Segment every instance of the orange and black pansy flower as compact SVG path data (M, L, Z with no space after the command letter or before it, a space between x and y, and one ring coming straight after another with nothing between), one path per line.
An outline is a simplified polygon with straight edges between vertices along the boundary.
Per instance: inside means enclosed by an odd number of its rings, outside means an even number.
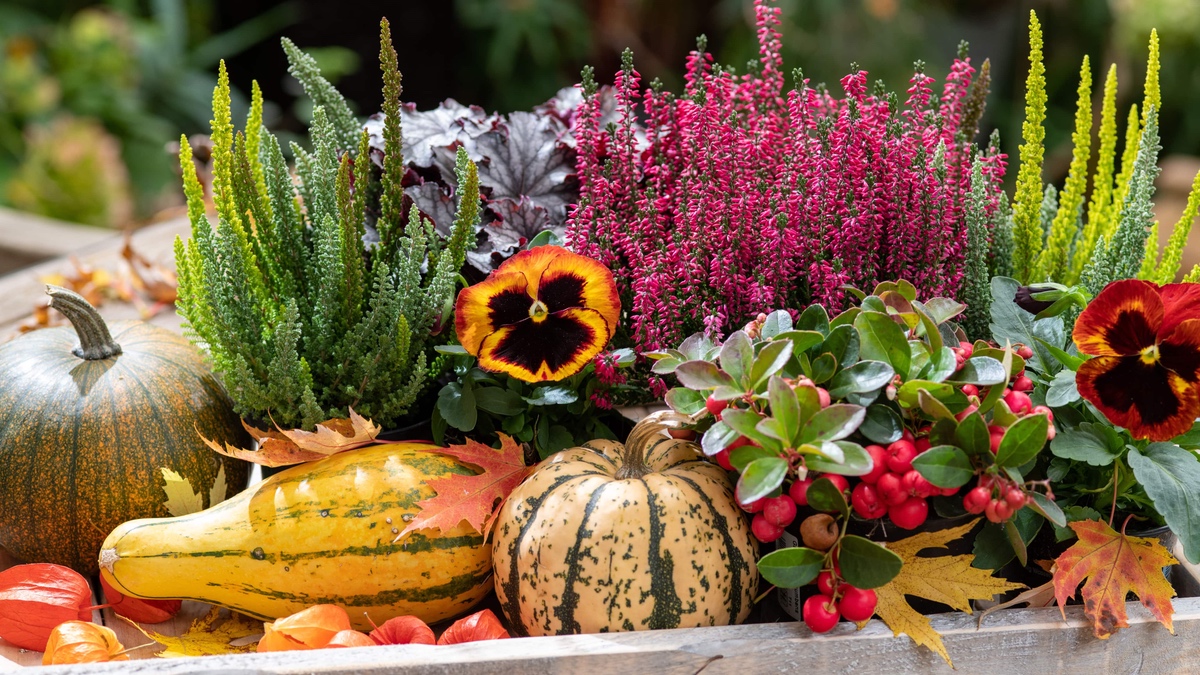
M1076 384L1081 395L1099 409L1112 423L1125 428L1134 438L1166 441L1189 430L1200 413L1200 284L1174 284L1163 286L1140 280L1122 280L1108 285L1082 312L1075 325L1073 339L1079 351L1094 357L1082 363L1076 374Z
M491 273L487 279L460 292L456 302L455 319L458 338L466 351L478 357L480 367L486 370L505 373L527 382L561 380L580 371L606 346L616 329L620 311L618 291L611 272L597 261L556 246L541 246L516 254Z

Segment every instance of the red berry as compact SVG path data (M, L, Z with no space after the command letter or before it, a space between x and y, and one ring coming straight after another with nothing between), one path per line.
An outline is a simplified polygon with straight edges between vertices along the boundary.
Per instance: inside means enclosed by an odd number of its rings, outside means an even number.
M727 471L733 470L733 465L730 463L729 458L730 452L728 448L720 451L711 458L720 466Z
M1040 405L1032 407L1032 413L1037 414L1043 414L1048 417L1049 421L1053 422L1054 418L1053 411L1048 407L1044 405Z
M764 498L760 498L752 502L745 504L743 504L740 497L738 497L738 503L745 512L752 513L758 513L762 511L765 505L765 501Z
M1019 510L1026 504L1027 496L1020 488L1013 486L1005 493L1005 500L1010 507L1015 511Z
M1030 397L1025 393L1021 391L1012 391L1004 397L1005 402L1014 413L1021 414L1025 414L1031 412L1033 406Z
M915 435L909 429L905 428L902 432L901 440L906 440L910 442L915 442Z
M990 432L990 449L993 454L997 454L1005 432L1001 431L999 432Z
M837 606L830 597L821 594L817 594L808 598L803 605L802 610L803 620L807 627L815 633L824 633L829 631L838 623L840 616Z
M924 436L915 440L914 446L918 455L928 450L932 445L930 438L928 436Z
M878 478L888 471L887 460L888 454L886 449L878 445L868 445L865 448L872 458L872 470L868 473L860 477L863 482L873 484L877 482Z
M955 487L948 487L946 488L942 488L939 493L942 496L947 497L957 495L959 488Z
M736 440L731 443L724 449L731 451L739 447L756 445L751 439L745 436L739 436Z
M1014 510L1008 502L1004 500L996 500L995 512L1001 521L1007 520L1013 514Z
M780 496L764 499L766 503L761 514L767 521L781 528L786 528L795 518L797 511L797 506L794 500L788 495L780 495Z
M817 387L816 389L818 396L819 404L822 409L828 407L831 403L831 397L829 393L825 388Z
M894 505L899 504L906 500L908 496L902 484L901 476L897 474L889 472L880 477L876 484L876 486L879 496L889 505Z
M719 419L722 411L728 407L729 403L726 401L715 399L713 396L709 396L706 400L705 405L708 412Z
M1053 440L1056 436L1056 429L1054 425L1050 424L1047 429L1047 440L1049 441Z
M995 523L999 523L1003 521L996 512L996 508L997 504L1002 503L1000 500L994 499L990 499L986 506L985 505L984 514L988 521Z
M801 480L797 480L789 488L788 494L795 503L800 506L808 506L807 494L807 490L813 481L812 477Z
M969 342L963 341L959 341L959 348L961 349L965 356L970 357L973 353L973 344Z
M839 491L844 494L849 491L849 486L848 481L844 476L836 474L825 474L821 477L831 481Z
M1012 385L1013 390L1019 392L1028 392L1033 390L1034 384L1032 380L1026 375L1021 375L1016 378Z
M923 498L927 498L933 495L939 489L934 486L915 469L911 469L902 476L902 485L904 489L909 495Z
M972 514L979 514L984 512L991 499L991 488L980 486L969 491L963 498L963 505L965 510Z
M751 528L753 535L762 542L767 543L775 541L782 535L784 528L774 524L767 520L761 512L752 519Z
M847 585L841 585L842 597L838 604L842 616L848 620L855 622L860 622L868 619L874 614L877 603L877 598L874 590L862 589Z
M977 386L972 384L966 384L961 387L962 393L968 397L972 396L979 397L979 391Z
M819 592L823 595L832 597L833 593L833 574L829 571L821 571L816 580L816 584Z
M888 515L894 524L903 529L910 530L918 527L925 523L928 515L928 505L925 499L917 497L910 497L903 502L889 507Z
M974 404L969 404L966 408L959 413L955 415L955 419L960 422L970 415L978 410L978 406Z
M854 511L861 517L867 519L875 519L880 518L887 514L887 505L881 497L875 485L859 482L852 491L851 500Z
M888 452L889 456L887 462L889 469L893 472L899 474L904 474L912 468L911 463L918 453L914 443L901 439L888 446Z
M1033 351L1031 347L1022 345L1016 349L1016 354L1023 359L1027 360L1033 358Z

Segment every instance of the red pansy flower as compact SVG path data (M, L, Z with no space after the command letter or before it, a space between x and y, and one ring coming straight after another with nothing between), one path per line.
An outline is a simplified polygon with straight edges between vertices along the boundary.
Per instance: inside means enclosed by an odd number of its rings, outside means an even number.
M1075 325L1073 338L1079 352L1096 357L1083 362L1076 375L1076 384L1081 395L1096 406L1112 423L1125 428L1136 438L1165 441L1189 430L1200 413L1200 284L1172 284L1160 287L1153 283L1139 280L1122 280L1108 285L1082 312Z
M543 246L518 253L492 272L487 279L460 292L456 302L455 315L457 335L466 351L478 357L480 367L486 370L506 373L526 382L561 380L579 371L601 351L615 332L620 312L620 301L612 273L597 261L556 246Z

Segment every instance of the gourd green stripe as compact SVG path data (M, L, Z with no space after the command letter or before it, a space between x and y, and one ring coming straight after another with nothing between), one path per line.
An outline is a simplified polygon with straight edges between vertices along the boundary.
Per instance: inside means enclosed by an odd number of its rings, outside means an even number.
M729 557L729 570L731 577L728 582L728 594L727 605L729 609L729 624L735 624L741 611L742 601L741 595L743 570L748 573L749 568L730 532L730 525L723 515L717 510L712 500L704 491L699 484L688 477L677 475L676 478L690 486L696 493L712 517L711 528L721 534L726 552Z
M654 599L654 605L646 627L651 629L670 628L678 627L683 610L682 602L675 590L674 574L674 561L670 550L663 550L662 545L665 533L665 526L661 519L661 507L657 502L654 493L644 478L641 481L647 493L650 532L649 536L648 561L651 582L650 593Z
M571 547L566 552L564 562L568 570L559 604L552 611L561 624L558 631L561 634L576 634L581 632L581 627L574 617L580 597L574 590L582 564L581 558L585 555L590 555L591 547L583 548L585 542L594 534L588 527L588 520L593 514L603 492L612 483L606 483L598 488L592 495L586 506Z
M388 605L400 602L426 602L453 597L470 591L487 582L492 576L490 564L468 573L454 577L446 583L426 588L417 587L391 588L372 595L329 595L319 596L258 587L250 584L223 584L212 582L209 586L226 588L271 599L299 602L307 605L324 604L334 604L351 607Z
M379 543L375 546L352 546L335 550L308 551L291 553L285 552L276 553L266 552L255 553L258 549L250 551L243 549L221 549L198 551L167 551L136 556L125 556L126 560L137 558L165 558L169 559L243 557L273 564L277 562L288 564L308 560L327 559L336 560L342 557L355 556L361 557L382 556L403 553L412 555L437 550L449 550L457 548L480 546L484 541L484 537L479 535L452 537L429 538L414 532L404 539L403 543ZM131 533L142 528L135 528L128 531Z

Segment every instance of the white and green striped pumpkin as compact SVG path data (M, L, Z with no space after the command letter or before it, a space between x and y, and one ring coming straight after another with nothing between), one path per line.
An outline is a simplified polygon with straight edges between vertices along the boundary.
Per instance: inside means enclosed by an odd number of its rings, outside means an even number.
M706 460L695 443L665 436L664 415L655 414L634 428L626 445L606 440L592 441L549 457L514 491L500 511L494 535L493 552L496 591L501 605L515 631L524 635L571 634L726 625L746 620L758 586L757 545L734 498L732 485L723 469Z

